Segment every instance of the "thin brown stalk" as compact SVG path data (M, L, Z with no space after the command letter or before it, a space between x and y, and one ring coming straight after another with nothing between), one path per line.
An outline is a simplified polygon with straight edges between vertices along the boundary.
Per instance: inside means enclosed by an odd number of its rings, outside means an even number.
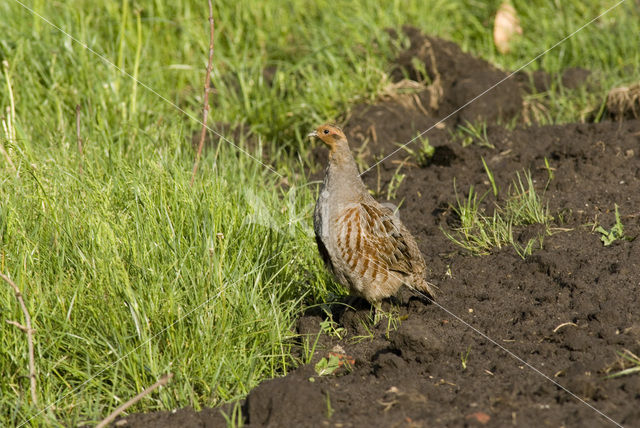
M81 175L83 172L83 150L81 134L80 129L81 131L80 124L80 116L81 108L78 103L76 106L76 132L77 146L80 157L79 164L79 171Z
M13 325L26 333L30 330L29 329L21 324L15 321L9 320L5 320L5 322L11 325Z
M31 386L31 390L32 402L36 407L38 403L36 385L36 376L34 352L33 339L33 334L35 330L32 328L31 319L21 292L17 286L9 277L4 274L0 273L0 277L10 285L14 289L15 295L21 307L25 317L26 327L14 321L8 321L10 324L15 325L27 334L29 358L29 374Z
M206 125L209 108L210 79L214 50L214 28L213 9L211 0L208 0L210 32L209 55L204 88L203 112L202 119L202 125L200 139L196 156L193 168L191 180L190 184L193 185L194 180L198 169L199 162L204 144L207 127Z
M101 428L105 427L115 420L118 416L128 408L136 403L159 387L166 385L173 376L172 372L163 376L155 383L137 395L120 406L116 409L108 416L99 423L95 428Z
M11 168L15 173L16 169L8 153L5 149L1 142L0 144L0 151L4 156L6 158L7 162Z

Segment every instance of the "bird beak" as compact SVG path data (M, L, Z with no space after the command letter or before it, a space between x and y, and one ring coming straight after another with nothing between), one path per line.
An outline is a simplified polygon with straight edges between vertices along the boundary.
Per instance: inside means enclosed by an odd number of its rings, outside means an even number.
M316 137L318 136L317 131L314 131L310 133L306 136L311 137Z

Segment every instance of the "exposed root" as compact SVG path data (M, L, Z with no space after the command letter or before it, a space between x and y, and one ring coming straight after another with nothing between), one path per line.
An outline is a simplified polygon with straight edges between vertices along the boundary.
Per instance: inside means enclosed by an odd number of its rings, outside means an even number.
M426 116L430 116L430 114L423 104L418 94L426 90L429 94L429 104L428 108L433 112L438 111L443 95L442 79L437 67L437 63L433 48L430 41L425 39L418 54L419 57L429 56L431 67L430 73L432 77L430 83L427 82L427 75L420 81L408 79L403 79L397 82L391 83L385 86L380 96L381 101L386 101L391 100L396 102L406 109L418 109Z
M432 70L431 71L433 75L432 83L427 88L430 93L430 108L437 111L443 96L443 89L441 80L441 76L438 70L435 56L433 48L431 43L427 38L422 46L421 51L425 50L431 61Z
M640 117L640 83L635 83L634 85L619 87L611 89L607 96L606 107L610 114L615 118L620 120Z
M524 122L527 126L536 124L545 123L548 118L548 108L540 101L538 99L524 97L522 104L522 118Z

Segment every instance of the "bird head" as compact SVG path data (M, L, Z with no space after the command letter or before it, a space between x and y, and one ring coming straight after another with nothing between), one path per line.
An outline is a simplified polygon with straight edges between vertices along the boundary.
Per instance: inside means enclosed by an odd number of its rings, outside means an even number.
M325 124L318 127L315 131L312 132L307 136L312 137L317 137L322 141L329 146L332 151L335 150L339 142L343 141L346 142L347 140L345 135L342 130L338 127L334 125L330 124Z

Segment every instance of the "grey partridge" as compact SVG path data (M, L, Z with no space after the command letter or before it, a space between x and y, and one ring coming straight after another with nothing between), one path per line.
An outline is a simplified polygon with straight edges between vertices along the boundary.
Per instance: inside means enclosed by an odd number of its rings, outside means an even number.
M360 177L356 163L351 153L346 136L338 126L326 124L319 127L308 136L320 138L329 148L329 161L314 212L314 230L319 251L326 265L338 282L347 287L353 295L363 297L377 307L381 300L395 294L403 284L422 293L434 296L433 286L425 280L425 262L414 238L393 211L377 202L369 193Z

